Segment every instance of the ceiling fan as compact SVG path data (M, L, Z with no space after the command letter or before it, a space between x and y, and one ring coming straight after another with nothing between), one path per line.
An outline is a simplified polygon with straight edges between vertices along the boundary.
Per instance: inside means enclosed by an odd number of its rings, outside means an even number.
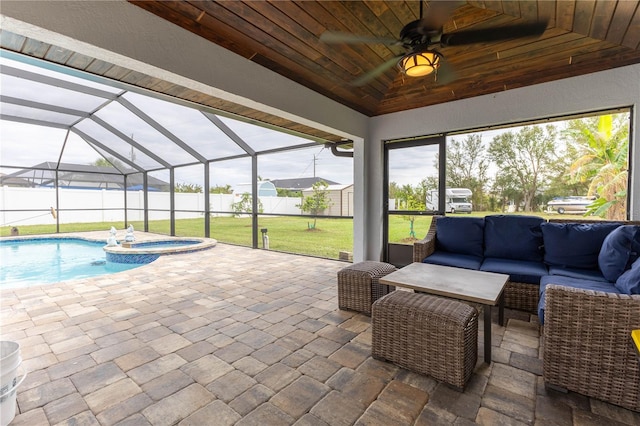
M421 77L434 73L436 80L441 84L447 84L455 79L455 72L436 47L445 48L449 46L455 46L489 42L519 38L539 36L544 32L547 26L547 22L537 22L473 30L463 30L445 34L443 30L443 26L460 2L445 0L441 1L430 0L427 16L423 16L423 1L420 0L420 18L405 25L400 32L399 39L382 38L337 32L326 31L319 37L322 42L334 44L338 43L355 44L361 43L372 44L382 44L392 47L399 47L403 49L404 53L397 55L357 78L351 84L355 86L361 86L374 79L396 65L406 75L412 77Z

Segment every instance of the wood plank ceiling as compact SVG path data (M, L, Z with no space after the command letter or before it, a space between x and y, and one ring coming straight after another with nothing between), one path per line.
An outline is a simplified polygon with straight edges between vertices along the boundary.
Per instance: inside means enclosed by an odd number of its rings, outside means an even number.
M420 78L408 78L394 67L361 87L352 86L353 80L403 51L381 44L326 44L319 39L326 30L396 39L404 25L419 18L419 1L171 1L128 0L134 4L211 41L369 116L391 113L599 71L640 62L640 8L637 0L557 1L544 0L514 1L458 1L444 26L444 34L462 30L491 28L534 21L547 21L547 30L538 38L528 38L439 48L456 73L456 80L440 85L432 75ZM429 13L429 2L424 2L425 15Z

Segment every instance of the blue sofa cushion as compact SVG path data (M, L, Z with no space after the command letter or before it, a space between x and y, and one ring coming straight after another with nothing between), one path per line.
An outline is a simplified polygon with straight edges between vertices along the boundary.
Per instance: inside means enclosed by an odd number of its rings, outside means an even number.
M434 253L424 259L423 263L435 264L437 265L457 267L467 269L479 270L483 258L476 256L455 253L451 253L439 251L435 251Z
M587 280L556 275L549 275L541 278L540 283L540 295L538 307L538 314L540 323L544 325L545 297L545 292L547 284L555 284L570 287L619 294L621 293L612 283L600 281Z
M569 268L554 266L549 266L549 275L558 275L562 276L595 281L609 282L601 273L598 269L585 269Z
M485 246L484 256L494 258L514 259L530 261L543 261L543 252L542 248L543 244L542 234L540 226L544 222L543 218L532 216L506 215L491 215L485 217L485 226L484 230Z
M628 294L640 294L640 258L632 264L631 268L623 273L616 281L615 286L621 293Z
M442 217L437 219L436 226L436 249L440 251L482 257L483 253L484 227L484 218L470 218Z
M598 269L598 257L603 242L607 235L621 224L616 223L549 223L541 224L545 251L544 260L547 265L583 269Z
M541 262L536 262L512 259L490 258L485 258L480 267L481 271L500 273L509 275L512 282L518 282L532 284L539 284L541 277L548 274L547 267Z
M609 281L614 282L628 269L638 256L638 246L640 246L640 227L632 225L624 225L614 229L604 240L598 258L598 265L604 277Z

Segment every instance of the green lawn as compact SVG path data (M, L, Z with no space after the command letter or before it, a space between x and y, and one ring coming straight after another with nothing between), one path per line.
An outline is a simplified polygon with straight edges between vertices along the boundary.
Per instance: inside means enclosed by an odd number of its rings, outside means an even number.
M353 252L353 219L318 219L316 229L310 229L314 219L305 217L259 217L258 229L266 228L269 239L269 247L273 250L338 259L340 251ZM211 237L223 242L247 246L252 246L251 227L251 218L211 217ZM423 239L431 223L431 216L416 216L414 223L415 238L410 237L411 225L407 217L390 215L389 242L396 243L411 244L416 239ZM176 235L187 237L204 237L204 218L176 220ZM123 223L77 223L61 225L61 232L104 231L106 241L110 227L123 228ZM20 235L55 234L55 225L19 226ZM171 232L168 219L149 222L149 231L167 235ZM545 218L580 218L583 216L548 214L535 214ZM487 212L474 212L470 214L457 214L451 215L464 217L473 216L479 217L495 213ZM9 236L11 227L1 227L0 236ZM132 222L136 230L143 229L143 222ZM262 248L262 235L258 234L258 245Z
M259 229L266 228L269 239L269 248L275 250L338 259L340 251L352 252L353 230L353 219L318 219L316 229L309 229L309 224L313 224L313 219L302 217L260 217L259 222ZM251 225L251 218L212 217L210 226L211 232L211 237L223 242L248 246L252 246ZM204 218L176 220L176 236L204 237ZM118 229L123 229L123 223L78 223L61 225L61 232L74 232L104 230L105 242L108 237L108 231L113 225ZM33 225L31 226L19 226L20 235L27 235L50 234L56 231L55 225ZM149 221L149 232L165 234L170 234L170 222L167 220ZM1 227L0 236L10 236L11 227ZM136 230L142 230L144 227L142 222L131 222ZM262 247L262 235L258 234L259 247Z

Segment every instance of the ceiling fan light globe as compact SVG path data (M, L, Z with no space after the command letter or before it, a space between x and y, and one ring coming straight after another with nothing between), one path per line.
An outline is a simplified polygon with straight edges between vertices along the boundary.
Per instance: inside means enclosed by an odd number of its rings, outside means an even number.
M430 51L425 51L423 52L416 52L405 55L400 60L398 65L404 74L410 77L420 77L428 75L435 71L439 67L440 63L441 55L436 52Z

